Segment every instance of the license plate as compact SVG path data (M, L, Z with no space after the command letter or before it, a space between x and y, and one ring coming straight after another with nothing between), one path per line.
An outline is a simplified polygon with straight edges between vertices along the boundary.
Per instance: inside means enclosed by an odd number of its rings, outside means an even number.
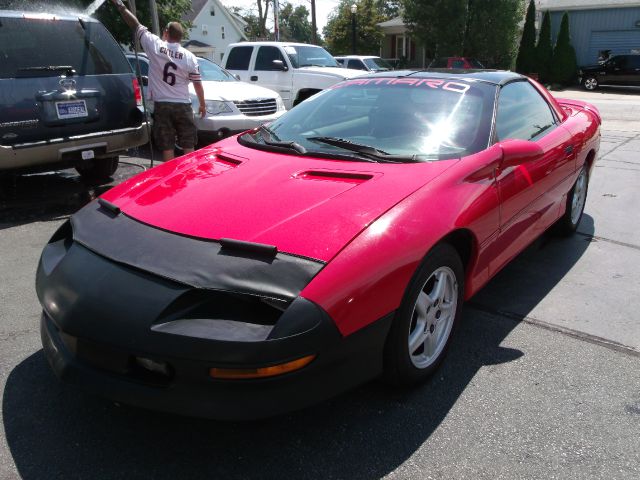
M56 102L57 115L59 119L65 119L87 117L88 115L86 104L85 100L77 100L71 101Z
M81 156L83 160L89 160L94 158L95 156L95 155L93 150L86 150L81 152Z

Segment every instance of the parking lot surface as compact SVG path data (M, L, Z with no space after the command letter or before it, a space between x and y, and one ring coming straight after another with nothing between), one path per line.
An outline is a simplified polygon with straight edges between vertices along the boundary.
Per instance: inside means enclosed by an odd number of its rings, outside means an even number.
M640 93L610 89L596 92L571 91L555 92L556 96L583 99L598 105L604 118L600 158L593 173L585 213L577 235L567 239L547 235L532 245L467 304L461 324L443 368L425 385L409 391L394 391L376 381L314 408L269 420L250 423L222 423L154 413L93 398L57 382L43 357L38 332L39 305L34 292L34 273L41 248L62 220L110 186L86 186L70 171L0 180L0 392L1 402L0 479L81 478L279 478L462 478L485 479L573 478L640 479L640 215L636 212L640 201ZM124 160L112 185L148 166L148 152L139 150Z

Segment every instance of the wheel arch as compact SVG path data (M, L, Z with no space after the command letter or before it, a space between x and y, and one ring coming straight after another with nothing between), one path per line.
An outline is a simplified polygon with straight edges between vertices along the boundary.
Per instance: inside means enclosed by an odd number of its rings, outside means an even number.
M298 104L321 91L321 89L313 88L301 88L297 93L293 103L293 107L294 106Z

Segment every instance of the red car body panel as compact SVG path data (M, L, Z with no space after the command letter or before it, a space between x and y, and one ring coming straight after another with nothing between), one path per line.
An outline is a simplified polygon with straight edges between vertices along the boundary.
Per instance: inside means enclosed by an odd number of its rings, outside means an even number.
M105 193L104 198L119 206L124 213L144 223L166 230L194 237L212 239L228 238L277 246L280 251L328 262L353 238L384 212L451 166L455 161L397 165L360 163L297 157L253 150L239 145L233 138L163 165L160 172L151 170ZM210 210L204 212L201 205L210 205Z
M299 295L325 308L343 335L350 335L398 308L410 279L428 251L447 236L462 232L472 243L465 279L465 299L473 296L484 284L564 213L567 195L585 161L591 169L599 146L600 119L595 108L587 104L559 102L535 81L531 81L551 106L562 123L536 142L544 152L540 158L504 168L501 144L462 159L416 164L373 164L309 158L267 152L242 147L234 137L162 165L124 182L102 196L119 207L124 213L144 223L184 235L210 239L230 238L274 245L281 251L328 262Z

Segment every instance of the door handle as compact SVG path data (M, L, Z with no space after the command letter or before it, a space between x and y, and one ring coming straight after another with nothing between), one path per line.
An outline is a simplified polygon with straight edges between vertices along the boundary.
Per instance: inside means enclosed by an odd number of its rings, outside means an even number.
M573 153L573 145L567 145L564 150L567 155L569 155Z
M252 81L258 81L258 76L251 76L250 79Z

